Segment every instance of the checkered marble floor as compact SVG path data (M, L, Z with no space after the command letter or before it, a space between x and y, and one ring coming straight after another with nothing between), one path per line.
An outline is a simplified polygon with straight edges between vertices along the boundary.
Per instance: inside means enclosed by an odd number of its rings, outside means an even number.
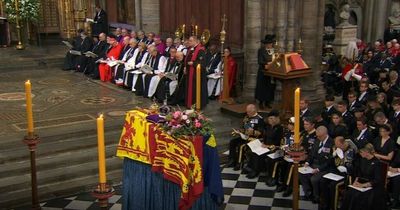
M222 171L223 187L224 185L225 202L222 209L231 210L243 210L247 209L252 210L264 210L268 209L277 210L281 210L292 209L292 196L288 197L282 197L282 193L275 193L276 187L268 187L265 183L266 177L262 175L254 179L248 179L245 174L241 174L240 171L235 171L231 168L224 168ZM299 200L299 209L316 210L319 206L309 201ZM302 195L302 191L300 188L300 195Z
M240 171L235 171L231 168L222 168L222 174L225 198L225 202L221 207L221 209L232 210L256 210L260 209L264 210L268 209L277 210L282 210L291 209L292 203L292 197L283 198L281 193L275 193L275 187L268 187L265 183L266 177L260 176L254 179L247 179L244 174L241 174ZM59 210L63 209L70 210L91 210L100 209L97 204L95 199L88 193L82 193L77 195L65 198L54 199L41 204L43 210ZM122 201L121 190L120 185L115 187L116 193L109 201L109 210L120 210ZM309 201L300 200L299 205L300 209L309 209L311 210L318 209L317 205L313 204ZM27 210L31 208L29 207L16 208L15 210Z

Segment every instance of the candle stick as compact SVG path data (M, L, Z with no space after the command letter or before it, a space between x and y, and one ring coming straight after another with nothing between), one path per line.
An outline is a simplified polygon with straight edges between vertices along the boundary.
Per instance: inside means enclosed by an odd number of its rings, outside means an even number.
M33 138L34 131L33 120L32 102L31 87L30 79L29 81L28 79L25 83L26 102L27 122L27 126L28 136L29 138Z
M202 65L198 64L196 70L196 109L199 110L201 109L201 66Z
M101 187L106 185L106 172L105 153L104 133L104 121L103 114L101 114L97 119L97 125L98 143L98 147L99 173L99 182Z
M294 142L295 144L299 144L300 142L300 88L297 88L295 91L295 98L294 111L295 123L294 138Z
M195 35L198 36L198 25L196 25L195 28Z

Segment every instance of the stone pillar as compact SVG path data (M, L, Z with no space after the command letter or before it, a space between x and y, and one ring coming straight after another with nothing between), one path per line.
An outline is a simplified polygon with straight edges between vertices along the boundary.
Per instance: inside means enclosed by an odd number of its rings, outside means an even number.
M288 8L287 27L287 43L286 50L289 52L293 52L295 49L295 34L297 21L295 20L296 10L296 0L288 0Z
M391 14L389 10L388 11L389 0L378 0L380 1L375 1L374 14L374 21L375 21L373 25L374 27L372 29L373 33L372 40L383 39L384 31L386 27L388 19L388 15L390 15Z
M275 30L277 38L278 44L281 50L281 52L286 52L287 50L286 45L287 39L287 32L286 30L288 22L287 16L288 12L287 4L287 0L281 0L277 2L277 17Z
M265 0L246 0L245 3L245 18L244 16L245 23L244 27L246 32L244 36L245 42L244 41L245 72L243 98L248 101L254 101L254 93L258 68L257 59L257 52L260 47L260 41L262 38L261 21L263 12L261 9L261 2Z
M159 0L143 0L145 1L141 1L141 22L142 28L146 33L149 32L154 32L158 34L160 30L160 5Z
M303 0L303 4L301 32L301 36L303 44L303 53L302 55L305 61L312 69L313 74L307 77L308 78L301 79L302 96L306 97L310 100L314 102L321 101L325 92L322 86L321 77L321 62L322 44L323 24L325 5L325 0Z
M372 30L373 18L375 15L374 13L373 15L374 5L374 0L366 0L365 3L364 10L363 8L364 18L365 16L363 23L362 35L361 39L367 42L371 41L372 37Z
M142 27L142 0L135 0L135 25L136 29L141 29Z

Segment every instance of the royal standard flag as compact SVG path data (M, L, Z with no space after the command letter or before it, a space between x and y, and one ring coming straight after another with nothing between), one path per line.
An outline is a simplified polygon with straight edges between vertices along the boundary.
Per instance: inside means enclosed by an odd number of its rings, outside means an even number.
M117 156L122 158L125 157L145 163L151 164L151 159L149 143L149 135L153 133L152 131L154 128L154 124L146 121L146 114L137 110L135 110L127 113L125 120L124 126L117 149Z

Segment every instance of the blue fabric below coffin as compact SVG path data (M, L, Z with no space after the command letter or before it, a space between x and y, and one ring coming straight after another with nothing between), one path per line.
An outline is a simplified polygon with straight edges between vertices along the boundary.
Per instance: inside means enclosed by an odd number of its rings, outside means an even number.
M179 186L163 178L161 174L152 172L150 165L145 164L126 158L124 160L123 187L123 197L122 210L177 210L181 192ZM202 195L194 204L191 209L194 210L201 210L205 209L210 210L216 210L219 208L212 198L207 188L206 187Z

